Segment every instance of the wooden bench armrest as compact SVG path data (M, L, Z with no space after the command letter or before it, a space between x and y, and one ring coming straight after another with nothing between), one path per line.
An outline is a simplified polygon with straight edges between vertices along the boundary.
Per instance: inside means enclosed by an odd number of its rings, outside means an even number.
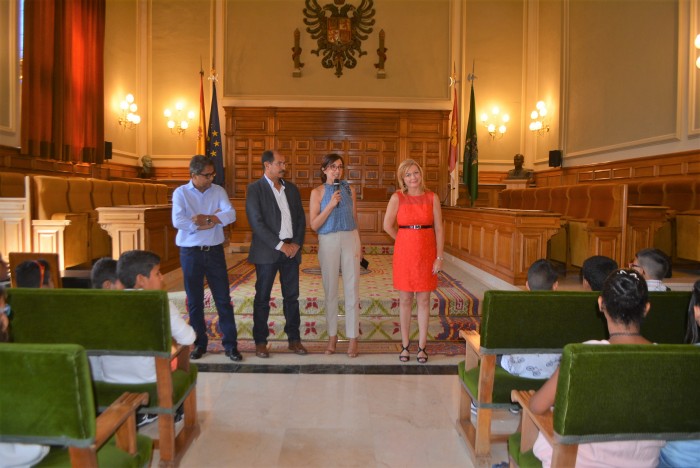
M133 455L137 452L137 446L136 437L137 433L136 426L136 411L140 406L148 404L149 397L148 393L131 393L125 392L103 412L96 418L96 436L95 441L96 449L98 449L112 437L116 432L116 441L119 448Z
M467 345L465 351L465 367L467 370L476 367L480 358L480 334L472 330L460 330L460 336L465 340Z
M182 345L174 343L173 345L173 349L171 353L171 362L173 359L177 359L177 369L189 372L190 354L192 347L191 345Z
M530 400L535 391L531 390L512 390L511 395L512 401L518 403L522 406L521 437L521 454L531 450L540 431L550 444L554 447L553 426L553 414L551 410L544 414L535 414L530 410L529 405Z

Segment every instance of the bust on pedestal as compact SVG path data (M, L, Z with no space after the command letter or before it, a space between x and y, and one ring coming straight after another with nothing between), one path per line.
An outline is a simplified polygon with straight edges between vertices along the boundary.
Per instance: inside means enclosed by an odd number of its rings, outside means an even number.
M514 156L514 169L509 170L504 182L505 182L508 188L526 188L529 184L534 182L533 175L533 171L528 169L523 169L524 157L521 153Z

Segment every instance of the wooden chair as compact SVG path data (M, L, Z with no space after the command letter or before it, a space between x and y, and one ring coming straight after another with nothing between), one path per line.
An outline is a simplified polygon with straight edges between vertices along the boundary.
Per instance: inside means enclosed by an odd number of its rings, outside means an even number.
M7 443L25 443L51 446L50 452L37 466L109 467L134 466L149 466L152 455L153 444L151 439L142 435L137 435L135 414L138 407L148 402L148 393L123 393L97 417L88 361L85 350L80 345L64 344L53 345L2 343L0 347L0 361L2 365L0 384L0 441Z
M512 466L537 466L538 462L531 450L539 431L553 447L552 468L575 466L579 444L593 442L636 440L673 440L700 439L700 401L697 397L697 377L700 373L700 347L685 345L599 345L572 344L565 347L560 365L554 410L541 415L534 414L528 409L532 391L513 390L511 398L522 406L522 434L516 433L509 439L508 448Z
M159 439L154 442L160 453L161 466L176 465L198 433L196 397L197 367L189 363L189 346L179 346L176 353L171 354L172 341L167 293L163 291L121 291L78 289L43 289L9 288L8 301L13 311L11 334L15 343L57 343L68 342L82 345L91 356L107 355L142 356L155 358L157 379L155 383L133 384L120 384L95 381L94 386L98 409L108 408L123 392L148 392L149 406L142 408L138 412L159 414L158 423ZM184 406L184 425L178 434L174 420L177 407ZM178 357L178 368L171 372L171 360Z
M503 442L509 435L493 435L491 431L492 410L512 408L511 390L537 390L546 380L529 379L513 376L496 364L497 355L506 354L559 353L568 343L579 343L592 339L604 339L607 335L607 327L597 307L598 292L548 291L487 291L484 297L480 332L460 330L460 335L467 343L465 361L458 364L458 374L462 388L460 394L460 407L457 426L476 464L487 464L490 460L490 445L492 441ZM654 343L684 343L687 319L687 305L690 299L690 292L658 292L650 294L651 309L642 327L642 334ZM476 409L476 416L471 411L472 401Z
M26 261L31 261L44 260L48 262L51 277L55 288L62 288L61 272L59 269L59 255L56 253L19 252L18 252L10 252L8 257L11 274L11 287L17 287L16 281L15 268L20 264Z

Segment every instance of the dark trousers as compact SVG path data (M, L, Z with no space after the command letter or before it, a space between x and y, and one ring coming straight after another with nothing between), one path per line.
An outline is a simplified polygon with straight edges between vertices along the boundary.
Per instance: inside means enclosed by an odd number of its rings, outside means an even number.
M190 323L196 334L195 346L207 349L208 339L203 310L204 306L204 280L206 276L217 310L219 319L219 328L223 336L222 343L226 351L237 348L237 330L235 322L233 306L231 301L226 263L223 246L219 245L211 247L207 250L202 250L198 247L180 247L180 260L183 273Z
M299 264L295 258L288 259L281 251L277 261L271 264L256 264L256 282L255 286L256 292L254 300L254 317L253 336L256 344L262 344L267 343L267 338L269 334L268 321L270 309L270 297L273 284L279 270L280 281L283 298L283 310L286 322L284 330L287 335L289 342L300 340L299 287Z

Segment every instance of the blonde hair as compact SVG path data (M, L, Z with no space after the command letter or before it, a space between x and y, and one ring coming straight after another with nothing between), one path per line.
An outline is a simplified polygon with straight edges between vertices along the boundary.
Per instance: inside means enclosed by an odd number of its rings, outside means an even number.
M421 177L421 188L424 192L426 189L423 170L419 163L412 159L407 159L401 162L397 170L397 180L399 188L403 193L407 193L408 189L405 185L403 179L406 173L411 166L415 165L418 169L420 173Z

